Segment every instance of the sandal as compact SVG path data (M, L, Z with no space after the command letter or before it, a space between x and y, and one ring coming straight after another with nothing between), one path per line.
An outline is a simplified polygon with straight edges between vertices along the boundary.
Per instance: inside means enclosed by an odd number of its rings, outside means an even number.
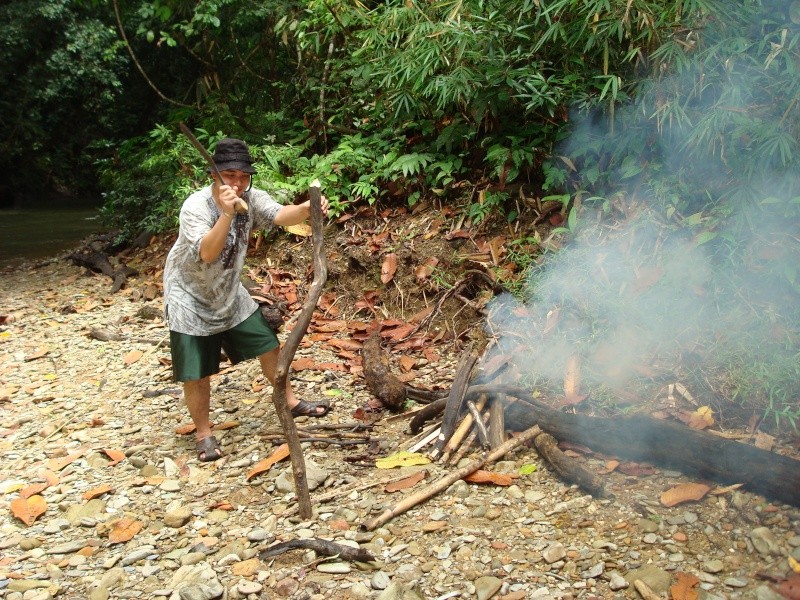
M292 417L304 416L313 417L324 417L330 410L330 404L326 401L314 403L301 400L296 406L290 410Z
M212 435L211 435L196 442L196 450L198 458L201 462L208 462L215 461L222 457L221 449L218 440Z

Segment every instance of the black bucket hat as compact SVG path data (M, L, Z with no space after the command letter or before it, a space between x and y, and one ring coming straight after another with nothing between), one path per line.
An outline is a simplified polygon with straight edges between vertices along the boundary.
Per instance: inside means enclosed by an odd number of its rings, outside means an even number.
M251 174L256 173L256 169L253 166L254 161L246 144L242 140L231 138L222 138L217 144L214 153L212 157L217 167L220 171L229 170L239 170L243 172Z

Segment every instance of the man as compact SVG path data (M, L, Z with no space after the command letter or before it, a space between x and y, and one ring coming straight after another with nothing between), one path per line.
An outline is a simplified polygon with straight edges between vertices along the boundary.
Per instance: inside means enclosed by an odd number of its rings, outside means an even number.
M222 456L220 445L212 434L210 420L210 376L219 372L220 352L223 348L233 364L257 356L266 379L274 383L279 350L278 340L240 280L251 230L303 223L310 215L310 201L295 205L279 205L264 191L250 188L254 162L245 143L239 139L226 138L218 141L213 158L222 178L213 173L213 184L192 194L182 205L178 238L168 254L164 274L164 292L165 314L170 332L173 375L175 380L183 382L184 396L192 420L196 428L196 449L199 460L205 462L217 460ZM286 397L293 416L323 417L329 412L327 402L313 403L297 399L287 381ZM236 213L236 205L243 201L249 210L241 214ZM327 213L328 200L322 198L323 215Z

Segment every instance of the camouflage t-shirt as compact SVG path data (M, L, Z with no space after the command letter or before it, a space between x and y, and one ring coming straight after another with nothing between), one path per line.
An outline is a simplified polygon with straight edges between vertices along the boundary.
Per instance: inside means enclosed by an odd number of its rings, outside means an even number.
M210 263L204 263L199 256L200 242L218 220L221 213L213 199L210 185L194 193L184 202L180 214L180 224L178 238L168 254L163 277L165 314L170 331L199 336L211 335L231 329L253 314L258 306L241 283L241 275L250 234L253 229L268 229L273 226L275 217L281 207L267 192L254 189L244 194L243 198L250 208L247 214L238 214L232 219L224 248L217 259Z

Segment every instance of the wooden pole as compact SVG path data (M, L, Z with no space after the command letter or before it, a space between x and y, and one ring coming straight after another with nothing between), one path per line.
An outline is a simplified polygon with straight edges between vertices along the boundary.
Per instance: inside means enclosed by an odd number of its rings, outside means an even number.
M290 365L302 338L307 330L327 277L327 267L323 243L323 217L319 182L314 182L310 188L310 195L314 277L305 301L295 324L279 354L273 389L273 402L289 446L299 513L302 519L309 519L312 515L312 511L304 460L297 430L289 408L286 393Z

